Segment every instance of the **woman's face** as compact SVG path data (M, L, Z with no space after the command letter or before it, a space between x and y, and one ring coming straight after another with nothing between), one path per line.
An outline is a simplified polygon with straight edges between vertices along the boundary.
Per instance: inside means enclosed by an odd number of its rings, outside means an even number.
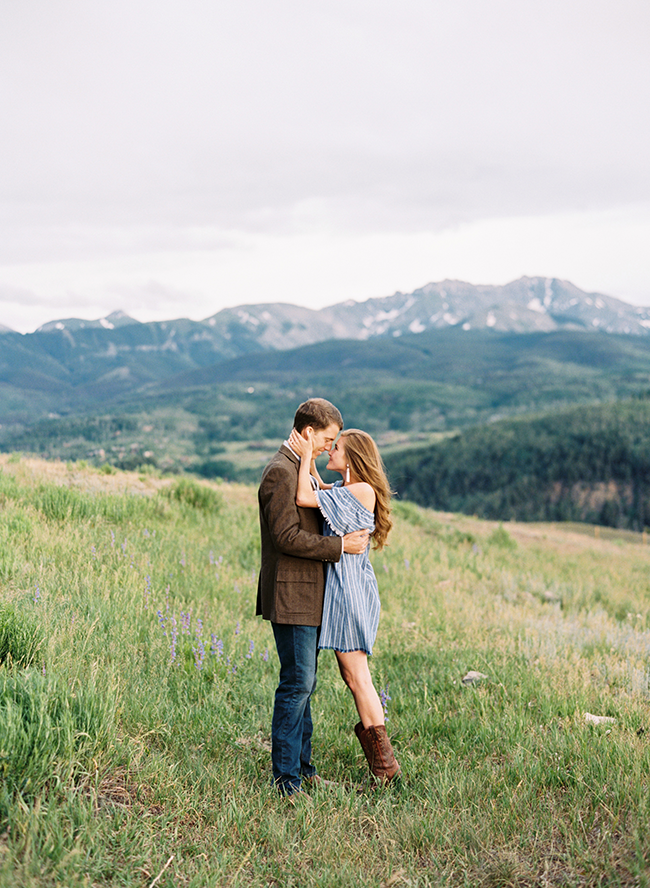
M326 468L333 471L345 473L347 465L344 446L344 437L339 437L337 443L331 448L330 455Z

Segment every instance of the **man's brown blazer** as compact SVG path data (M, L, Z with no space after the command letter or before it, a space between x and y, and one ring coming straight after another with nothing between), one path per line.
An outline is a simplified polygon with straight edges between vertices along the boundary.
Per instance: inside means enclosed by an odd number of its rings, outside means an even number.
M256 613L265 619L282 624L317 626L321 624L325 581L324 562L338 562L342 553L341 537L325 537L321 534L319 509L302 508L295 505L300 461L284 444L266 467L263 473L258 494L261 541L261 568L259 576Z

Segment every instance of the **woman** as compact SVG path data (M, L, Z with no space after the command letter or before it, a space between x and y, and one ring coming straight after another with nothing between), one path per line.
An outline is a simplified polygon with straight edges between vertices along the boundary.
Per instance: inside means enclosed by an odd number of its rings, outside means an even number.
M325 595L319 647L334 649L343 680L352 692L360 720L355 729L372 773L383 781L392 780L400 771L387 735L383 709L368 668L368 656L372 651L379 620L380 604L376 578L367 554L358 555L343 554L339 562L327 564ZM325 518L324 534L341 536L353 530L369 529L376 549L382 549L392 525L390 518L390 488L377 447L371 436L360 430L343 431L331 451L327 468L341 474L344 480L331 485L323 483L316 469L310 435L306 439L294 430L288 443L301 460L296 501L299 507L319 508ZM312 485L312 474L315 478L316 488Z

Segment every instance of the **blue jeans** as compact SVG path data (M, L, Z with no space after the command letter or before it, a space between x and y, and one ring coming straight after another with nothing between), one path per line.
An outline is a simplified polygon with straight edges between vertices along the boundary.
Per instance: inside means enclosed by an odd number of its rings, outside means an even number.
M301 778L315 776L316 770L311 763L311 746L312 724L310 705L310 698L316 686L319 627L272 623L276 646L280 662L280 677L275 697L272 725L272 755L273 779L282 794L291 794L300 789Z

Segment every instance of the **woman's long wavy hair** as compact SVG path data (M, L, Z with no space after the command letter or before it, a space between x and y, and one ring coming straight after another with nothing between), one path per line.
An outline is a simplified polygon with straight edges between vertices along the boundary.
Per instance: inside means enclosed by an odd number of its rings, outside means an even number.
M376 444L371 436L362 430L354 429L349 429L341 432L345 456L351 471L358 480L370 484L376 495L376 501L374 510L375 518L375 529L372 535L374 549L382 549L393 524L390 518L390 503L392 494L383 463Z

